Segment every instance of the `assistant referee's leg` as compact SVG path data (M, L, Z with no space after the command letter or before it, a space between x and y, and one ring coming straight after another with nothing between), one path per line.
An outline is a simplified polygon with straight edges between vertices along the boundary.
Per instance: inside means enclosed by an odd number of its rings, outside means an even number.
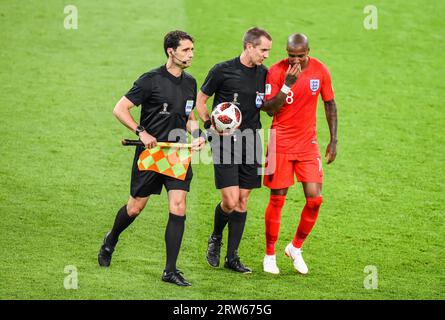
M169 210L169 217L165 232L166 254L166 261L165 272L174 272L177 270L176 265L177 258L180 250L182 240L185 227L186 199L187 191L181 190L168 190Z
M115 247L118 241L120 235L136 218L142 211L145 207L148 201L149 197L135 197L130 196L129 200L124 206L120 208L116 216L113 227L106 239L106 244L113 248Z
M100 266L105 267L109 267L111 262L113 252L117 243L119 239L120 234L131 224L144 208L148 200L148 197L144 197L140 198L138 197L134 198L130 196L128 202L120 208L117 214L112 228L110 232L105 236L104 241L99 251L98 256L98 262Z

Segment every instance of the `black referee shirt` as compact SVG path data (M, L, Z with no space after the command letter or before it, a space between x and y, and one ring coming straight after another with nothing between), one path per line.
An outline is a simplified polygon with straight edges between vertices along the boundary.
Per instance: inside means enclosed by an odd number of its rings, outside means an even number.
M197 84L195 79L184 71L180 77L176 77L169 73L164 65L148 72L142 75L139 79L135 81L133 86L125 96L136 106L142 105L140 123L150 135L154 136L159 141L182 142L186 142L186 125L189 116L196 104ZM169 138L169 133L175 129L184 129L183 135Z
M257 92L264 94L265 82L267 72L267 68L263 65L250 68L243 65L240 60L240 56L235 58L215 65L209 72L201 88L202 92L209 96L215 95L213 104L213 108L221 102L232 102L235 97L242 115L242 123L239 130L250 128L254 130L261 128L260 118L259 114L260 110L256 105Z

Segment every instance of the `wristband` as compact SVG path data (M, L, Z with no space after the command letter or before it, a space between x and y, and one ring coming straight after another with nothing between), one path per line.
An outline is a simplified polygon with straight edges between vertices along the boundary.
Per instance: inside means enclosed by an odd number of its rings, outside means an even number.
M200 137L204 135L203 134L202 130L198 128L198 129L193 130L191 133L192 137L195 139Z
M281 93L282 92L287 95L291 89L291 88L284 84L283 85L281 89Z
M145 129L143 126L139 125L138 125L135 131L136 135L140 136L139 135L140 133L146 130Z
M212 125L211 120L208 120L204 122L203 126L206 130L210 129L211 125Z

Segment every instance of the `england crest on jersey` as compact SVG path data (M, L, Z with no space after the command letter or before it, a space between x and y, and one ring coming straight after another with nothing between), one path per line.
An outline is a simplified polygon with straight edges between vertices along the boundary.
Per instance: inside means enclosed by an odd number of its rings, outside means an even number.
M316 92L319 88L320 84L320 80L318 79L311 79L310 82L310 88L312 92Z

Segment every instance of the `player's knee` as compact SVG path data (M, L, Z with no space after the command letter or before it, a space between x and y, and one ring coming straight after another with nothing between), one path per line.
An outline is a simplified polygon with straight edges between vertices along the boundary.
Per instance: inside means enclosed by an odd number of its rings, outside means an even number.
M240 212L244 212L247 211L248 198L240 198L238 203L237 207Z
M284 196L284 198L287 194L288 190L288 188L285 188L281 189L271 189L271 191L270 195L273 196Z
M131 196L130 197L127 203L127 212L130 217L137 217L142 211L145 207L149 198L148 197L144 198L135 198Z
M320 195L319 197L309 198L311 197L306 198L306 206L312 211L317 212L319 209L323 201L323 199Z
M170 210L171 212L181 216L185 213L186 209L186 205L184 204L174 204L170 206Z
M270 198L269 202L271 206L278 208L282 208L284 206L285 202L286 196L280 195L271 195Z
M224 200L222 206L223 204L223 210L226 212L231 212L235 210L238 204L238 201L234 199L229 198Z
M127 206L127 212L130 217L136 217L141 213L145 206L144 204L138 203L133 203Z
M174 213L178 215L182 215L185 213L186 209L186 204L185 200L181 200L177 199L179 200L173 200L171 201L169 206L170 208L170 212Z
M130 217L136 217L142 212L143 208L134 206L132 207L127 209L127 212Z

